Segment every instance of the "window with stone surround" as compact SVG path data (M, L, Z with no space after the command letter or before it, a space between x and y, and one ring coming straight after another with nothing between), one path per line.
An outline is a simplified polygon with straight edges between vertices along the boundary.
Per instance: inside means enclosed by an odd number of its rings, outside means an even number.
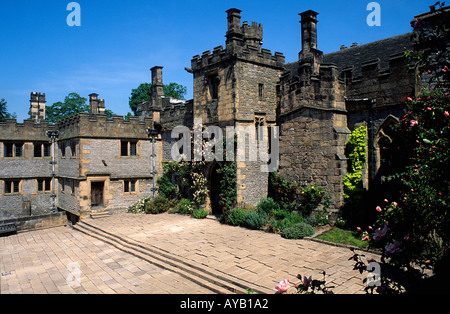
M65 158L66 154L66 143L65 141L61 141L60 143L59 141L59 146L61 154L61 157L64 158Z
M70 140L70 148L71 156L74 157L76 156L76 152L77 142L76 140Z
M51 144L49 143L35 143L34 146L34 157L38 158L45 157L51 157Z
M19 157L23 157L23 143L17 142L18 143L6 142L8 143L4 143L4 152L3 156L7 158Z
M263 131L262 127L266 125L266 116L265 114L261 114L255 113L255 120L254 118L255 124L255 135L256 133L255 139L258 141L263 138Z
M40 192L50 192L51 190L51 183L52 179L48 178L46 179L37 179L37 191Z
M20 193L20 184L21 180L5 180L4 183L4 194L16 194Z
M124 157L131 156L138 156L137 146L138 148L138 146L136 141L121 141L120 144L120 156Z
M137 181L135 180L124 180L124 193L135 193L136 191L136 185Z

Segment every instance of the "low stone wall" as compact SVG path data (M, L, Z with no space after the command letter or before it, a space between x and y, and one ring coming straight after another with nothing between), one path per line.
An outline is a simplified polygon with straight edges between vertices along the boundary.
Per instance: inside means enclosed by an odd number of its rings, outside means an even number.
M17 228L17 232L22 232L40 229L50 228L55 227L64 226L68 224L66 213L64 212L57 212L59 213L54 213L43 215L22 217L9 219L0 221L0 224L16 223Z

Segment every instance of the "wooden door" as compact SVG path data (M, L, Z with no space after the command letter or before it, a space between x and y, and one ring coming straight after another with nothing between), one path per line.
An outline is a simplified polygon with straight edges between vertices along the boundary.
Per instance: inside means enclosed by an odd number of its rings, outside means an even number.
M100 207L104 206L104 196L103 198L104 192L104 182L91 182L91 207Z

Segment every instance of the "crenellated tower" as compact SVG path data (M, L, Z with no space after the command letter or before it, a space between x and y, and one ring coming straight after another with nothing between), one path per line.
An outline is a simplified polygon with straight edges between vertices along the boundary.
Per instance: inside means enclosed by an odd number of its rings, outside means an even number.
M263 25L256 22L249 23L245 22L241 23L241 10L233 8L226 11L228 24L225 49L221 45L210 51L206 51L201 55L194 56L189 71L194 75L194 118L201 119L204 125L215 125L223 128L227 126L242 127L268 126L275 125L277 112L277 86L285 65L285 58L282 53L273 53L269 50L262 48L263 38ZM256 205L262 197L267 197L268 175L260 171L261 162L237 162L238 194L238 203L242 205Z

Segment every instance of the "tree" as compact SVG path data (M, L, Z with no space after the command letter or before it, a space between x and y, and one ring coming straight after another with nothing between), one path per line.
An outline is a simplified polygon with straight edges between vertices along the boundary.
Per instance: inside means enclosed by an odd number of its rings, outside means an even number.
M139 115L137 112L139 103L144 102L150 101L152 96L152 84L148 83L142 83L137 89L133 89L130 96L129 101L129 105L131 109L135 116ZM171 97L177 99L184 100L187 90L185 86L180 85L176 83L170 83L164 86L164 93L166 97Z
M64 102L59 102L55 103L51 106L46 106L46 119L50 122L55 123L65 118L75 115L79 113L89 113L90 107L87 103L87 99L83 97L76 93L70 93L67 97L66 95ZM114 114L111 110L105 110L105 113L108 118L112 118Z
M164 85L164 93L166 97L170 97L181 100L185 100L185 96L187 92L187 88L184 86L180 85L176 83L169 83L168 85Z
M16 114L10 114L7 109L7 104L6 100L2 98L0 101L0 122L2 122L6 120L7 119L16 118Z

